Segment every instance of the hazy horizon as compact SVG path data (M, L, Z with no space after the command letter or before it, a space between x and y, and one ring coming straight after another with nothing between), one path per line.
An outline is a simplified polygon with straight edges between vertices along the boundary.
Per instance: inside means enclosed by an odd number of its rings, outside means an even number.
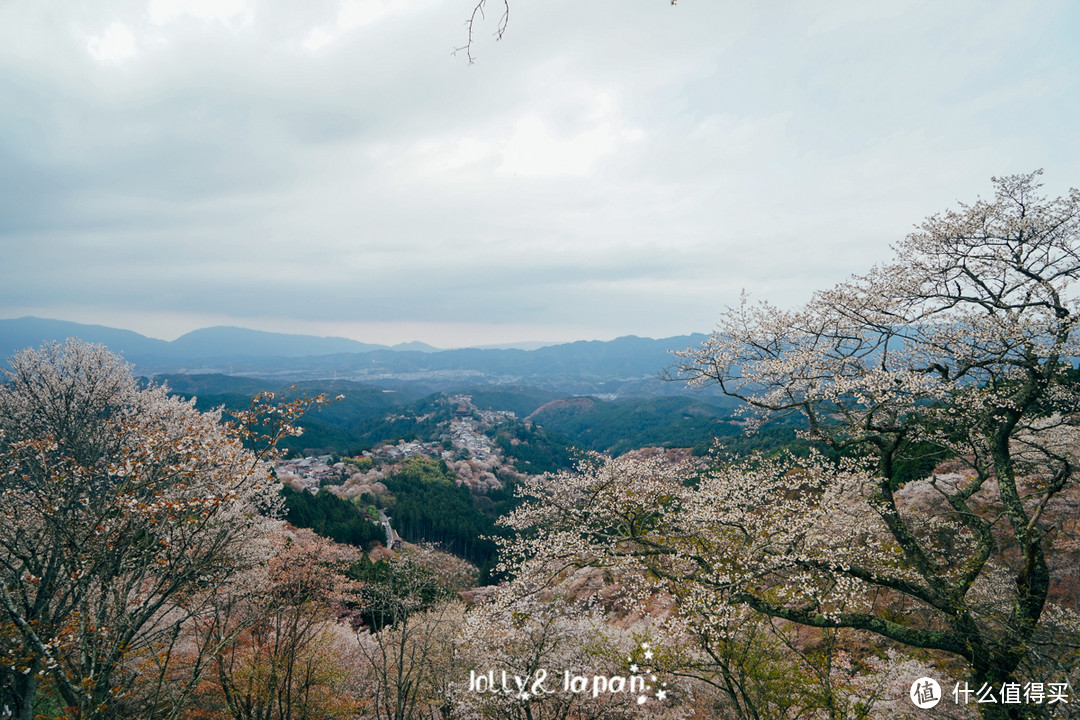
M687 333L658 337L630 334L607 337L590 337L556 341L524 340L517 342L486 344L470 344L447 346L436 346L421 340L410 340L392 343L380 343L360 338L356 338L339 335L323 335L307 332L284 332L232 325L216 325L199 327L171 337L164 337L127 327L107 325L100 323L78 323L83 325L103 327L114 330L135 332L149 339L172 342L197 331L223 328L228 329L251 330L289 335L296 335L327 339L345 339L368 344L385 346L390 348L415 344L425 345L439 351L461 349L518 349L531 350L580 341L592 341L607 342L626 337L639 337L644 339L659 340L686 335L691 335L696 333ZM62 318L26 315L0 318L0 322L12 320L22 320L26 319L65 322L79 322Z

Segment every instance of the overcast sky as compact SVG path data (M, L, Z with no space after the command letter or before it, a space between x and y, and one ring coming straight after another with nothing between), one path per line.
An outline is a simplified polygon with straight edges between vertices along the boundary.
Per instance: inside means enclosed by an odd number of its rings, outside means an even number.
M459 52L473 0L2 0L0 12L0 317L34 315L116 326L167 339L199 327L224 324L389 343L419 339L442 347L535 340L607 339L628 333L656 337L711 331L723 306L737 302L741 291L788 306L892 256L889 246L928 215L993 192L989 177L1044 168L1045 191L1055 196L1080 182L1080 3L977 0L753 2L738 0L513 0L506 36L494 41L498 7L477 27L473 66Z

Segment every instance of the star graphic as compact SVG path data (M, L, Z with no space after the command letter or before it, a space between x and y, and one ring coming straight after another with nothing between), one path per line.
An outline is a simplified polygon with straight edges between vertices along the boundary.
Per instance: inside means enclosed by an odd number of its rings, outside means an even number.
M639 668L637 664L631 664L630 667L630 672L635 674L638 672Z
M653 658L653 654L651 650L646 650L644 654L645 659L649 660Z
M530 695L526 692L522 692L519 696L520 700L526 701L530 699Z
M659 690L656 694L656 698L658 701L662 701L666 699L667 694L666 690Z

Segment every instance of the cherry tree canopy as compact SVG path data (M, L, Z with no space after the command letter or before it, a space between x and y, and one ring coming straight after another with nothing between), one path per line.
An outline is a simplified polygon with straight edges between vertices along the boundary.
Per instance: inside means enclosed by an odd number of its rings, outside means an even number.
M164 665L182 624L206 609L208 600L236 577L238 571L263 561L266 550L259 541L266 521L261 513L278 503L277 487L257 455L243 445L264 438L261 433L221 422L220 413L203 413L160 386L142 387L125 363L103 347L73 340L14 355L0 394L0 616L4 657L0 688L19 718L32 718L38 689L45 682L81 717L121 717L142 672ZM289 432L292 407L276 414L274 432Z
M702 472L649 459L597 459L576 472L537 481L526 490L533 499L508 519L512 527L533 529L512 544L509 564L521 575L549 575L567 564L622 564L666 581L680 596L681 608L722 631L733 605L819 628L854 628L966 660L975 682L998 684L1076 670L1070 654L1080 644L1075 585L1068 585L1076 559L1076 468L1080 443L1076 370L1078 304L1071 287L1080 274L1080 191L1052 201L1040 196L1036 174L995 179L996 197L933 216L896 247L896 260L813 297L804 308L790 312L748 301L728 311L719 329L702 347L681 353L678 374L695 385L713 384L745 402L754 424L785 413L803 416L806 436L822 443L823 451L808 458L755 458ZM986 717L1027 717L1030 707L985 706Z

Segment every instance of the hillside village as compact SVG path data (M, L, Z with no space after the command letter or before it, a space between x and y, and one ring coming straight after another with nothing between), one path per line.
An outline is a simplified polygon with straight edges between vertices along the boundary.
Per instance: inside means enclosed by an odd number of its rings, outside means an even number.
M488 433L500 426L517 419L515 412L481 409L477 408L469 394L450 395L444 403L448 418L439 422L440 433L432 440L399 440L394 443L383 443L355 457L338 459L328 454L282 460L276 465L277 478L297 489L304 489L314 494L324 487L342 499L353 500L365 494L377 497L386 493L388 488L381 481L399 470L403 462L415 458L426 458L443 462L446 466L471 493L479 495L505 487L506 481L523 478L523 474L507 459ZM431 418L431 414L410 418L420 423ZM403 419L399 416L389 416L388 420ZM511 443L521 442L514 438Z

